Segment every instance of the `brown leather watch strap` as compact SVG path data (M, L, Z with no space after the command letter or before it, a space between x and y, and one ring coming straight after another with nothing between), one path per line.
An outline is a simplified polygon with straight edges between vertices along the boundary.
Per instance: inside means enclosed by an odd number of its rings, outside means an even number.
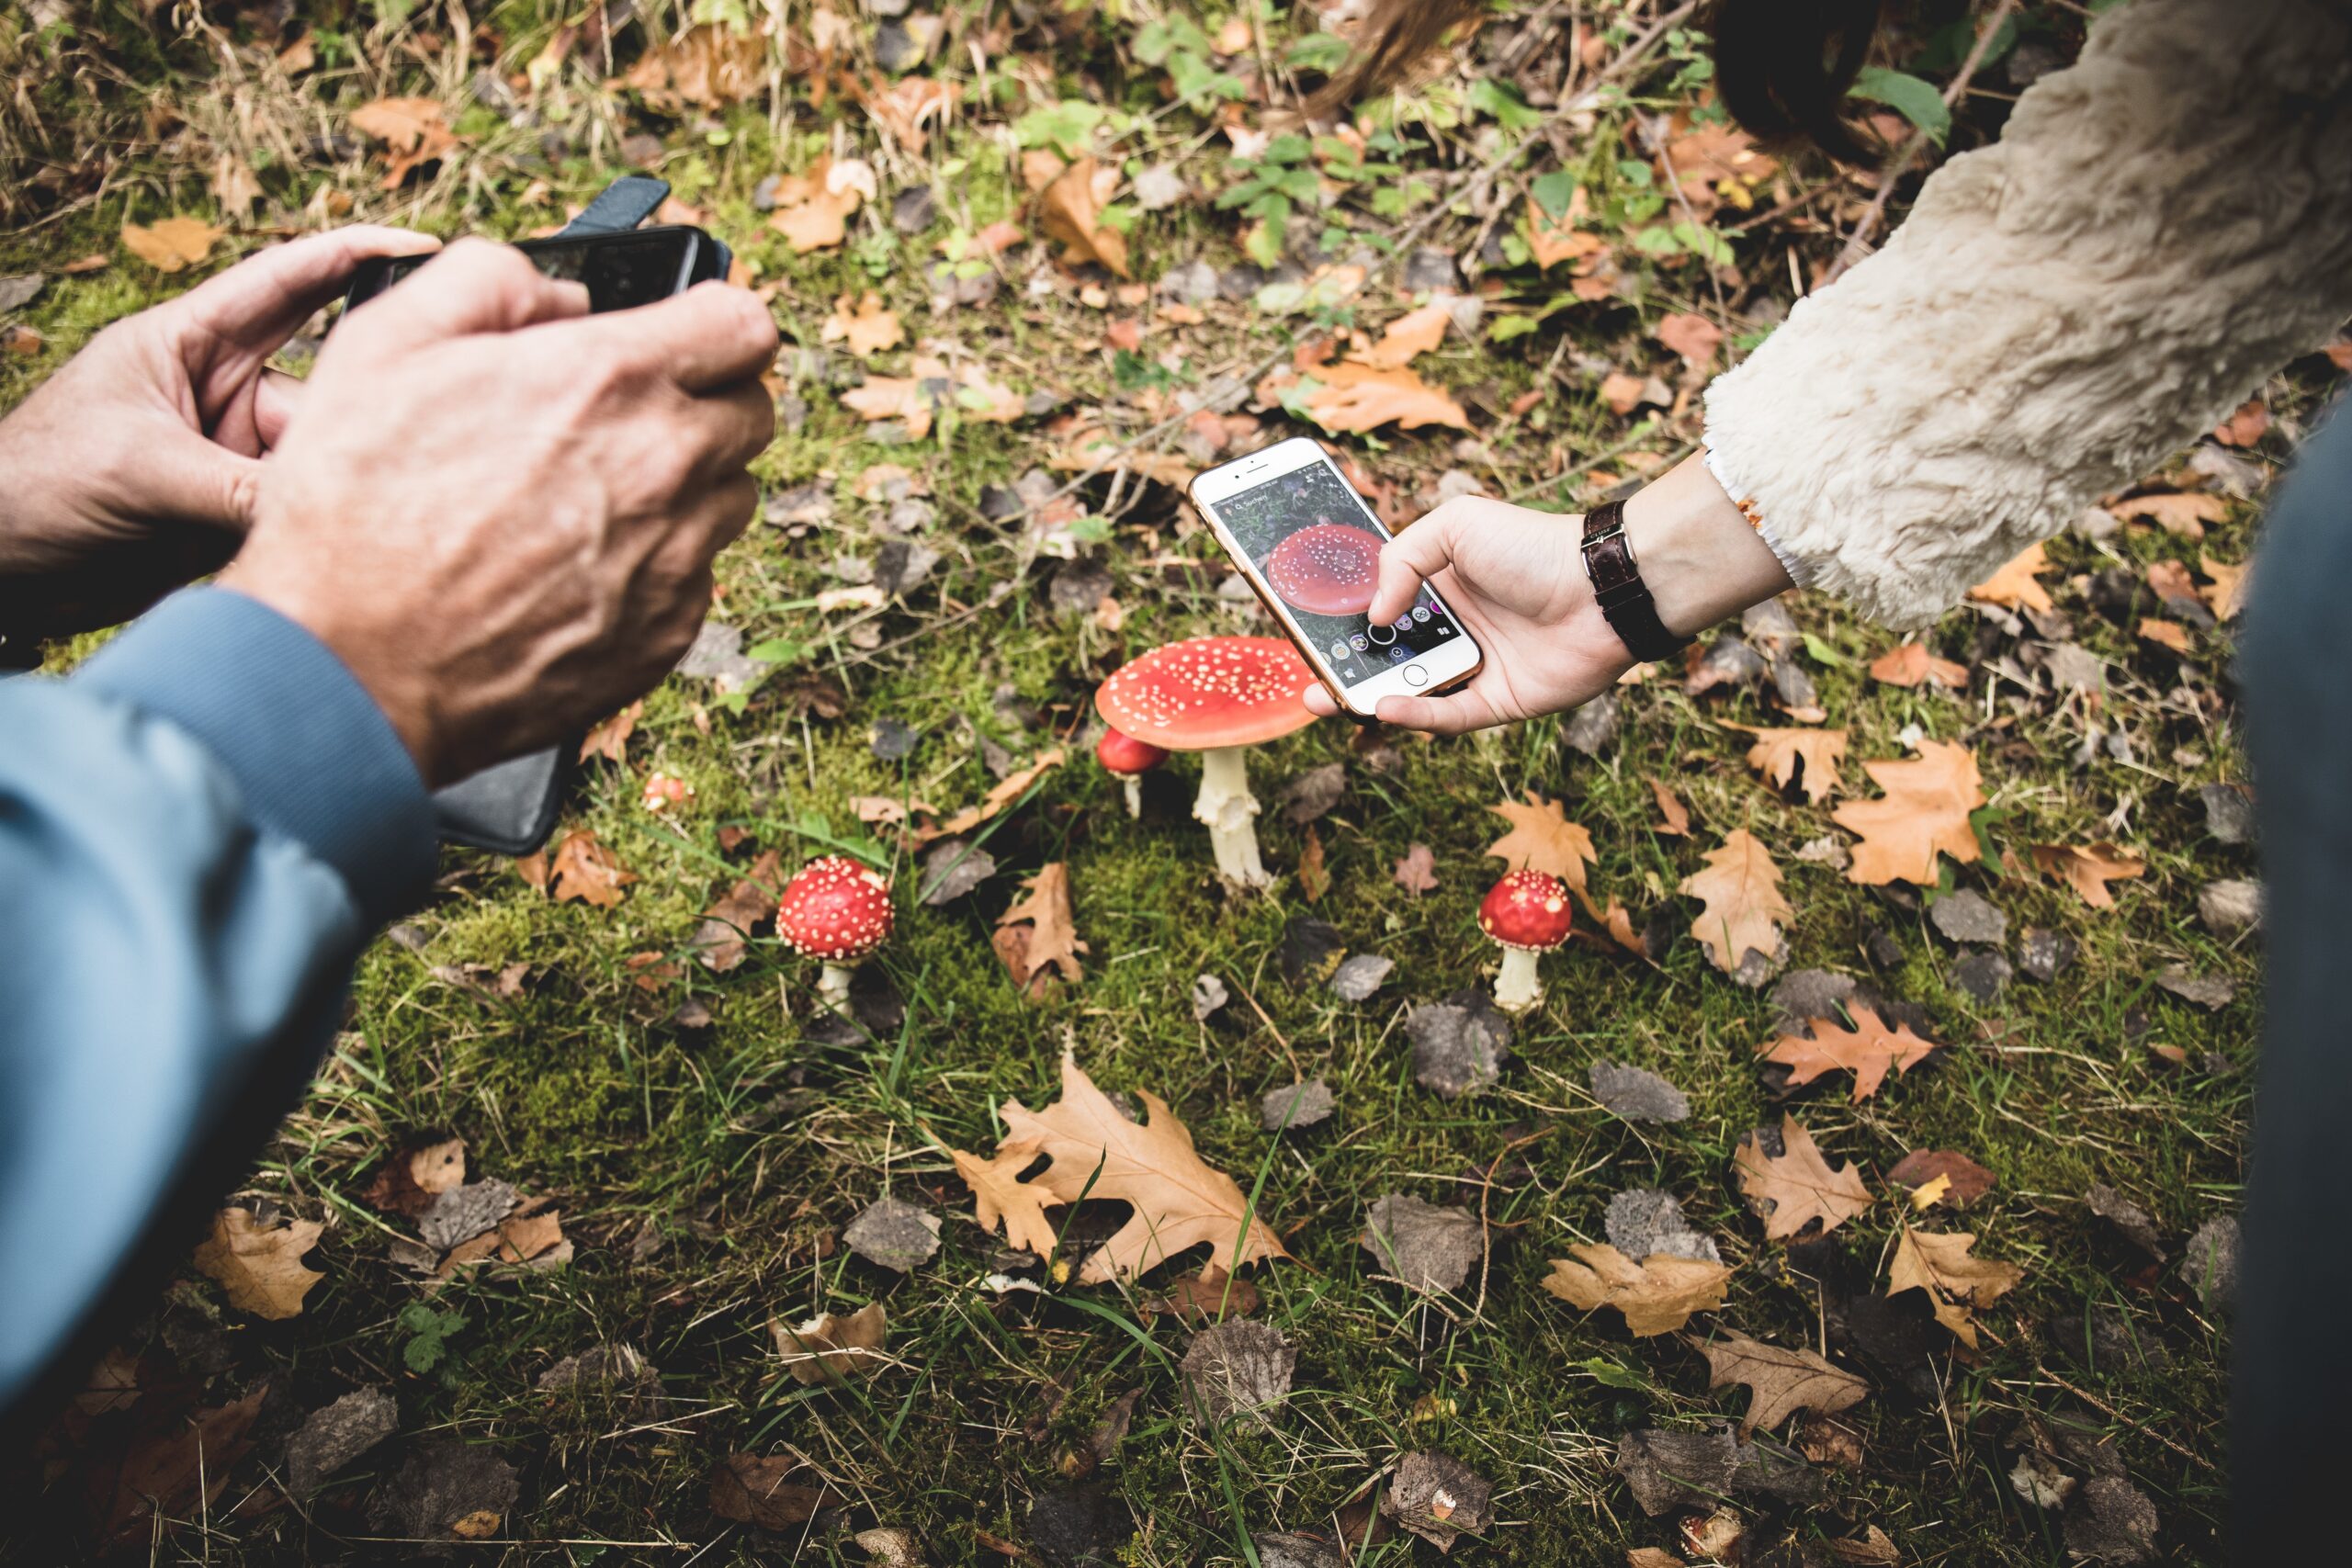
M1689 645L1690 638L1671 634L1659 618L1653 597L1643 581L1630 542L1624 532L1623 502L1611 500L1594 508L1584 519L1581 551L1585 568L1605 618L1637 661L1658 662L1668 659Z

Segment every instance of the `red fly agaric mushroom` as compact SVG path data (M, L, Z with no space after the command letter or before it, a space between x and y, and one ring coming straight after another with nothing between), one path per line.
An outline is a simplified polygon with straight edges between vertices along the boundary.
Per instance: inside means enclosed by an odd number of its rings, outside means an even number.
M1225 637L1189 639L1148 651L1113 674L1096 692L1097 711L1112 728L1152 747L1203 753L1203 776L1193 815L1209 829L1218 870L1226 878L1247 886L1262 886L1271 880L1261 864L1253 820L1261 807L1248 789L1246 749L1315 723L1316 716L1304 705L1303 693L1317 678L1286 638Z
M880 874L857 861L836 855L819 858L806 864L784 888L777 908L775 926L779 938L797 952L823 961L818 993L826 1008L839 1008L848 999L851 968L885 944L894 927L889 882Z
M1114 728L1106 729L1095 750L1102 767L1123 781L1126 806L1131 818L1139 818L1141 804L1140 778L1142 774L1159 766L1170 755L1167 750L1136 739Z
M1482 931L1505 949L1494 996L1498 1008L1513 1014L1526 1011L1542 1002L1543 987L1538 970L1538 954L1559 946L1568 937L1572 918L1567 887L1558 876L1531 869L1520 869L1503 874L1482 900L1477 918Z
M1293 608L1310 614L1340 616L1362 615L1372 603L1377 584L1381 540L1366 529L1327 521L1301 529L1283 539L1266 560L1265 576L1283 600Z

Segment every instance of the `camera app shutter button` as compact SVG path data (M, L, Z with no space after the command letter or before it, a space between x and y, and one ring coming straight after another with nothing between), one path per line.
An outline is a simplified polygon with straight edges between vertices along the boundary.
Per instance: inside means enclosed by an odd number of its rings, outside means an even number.
M1366 634L1374 644L1385 646L1396 641L1396 630L1385 623L1376 623L1367 626Z

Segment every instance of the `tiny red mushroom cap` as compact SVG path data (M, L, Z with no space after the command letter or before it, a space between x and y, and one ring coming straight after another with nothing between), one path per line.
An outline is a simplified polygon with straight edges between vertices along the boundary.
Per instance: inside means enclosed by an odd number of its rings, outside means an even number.
M1477 917L1483 932L1503 946L1541 952L1555 948L1566 939L1573 922L1568 890L1562 879L1546 873L1522 868L1506 874L1494 885L1481 904Z
M844 856L825 856L807 863L782 891L775 926L779 937L799 953L835 964L853 964L880 948L892 932L894 919L888 880L870 867Z
M1283 736L1315 722L1317 717L1304 704L1303 694L1317 679L1293 646L1283 638L1229 637L1187 639L1148 651L1113 674L1096 692L1096 708L1107 725L1125 736L1166 750L1191 751L1256 744Z
M1115 728L1105 731L1096 749L1097 760L1107 772L1122 777L1134 776L1149 771L1163 762L1169 754L1168 750L1136 739Z
M1367 529L1325 521L1292 533L1272 553L1265 567L1266 578L1284 602L1295 609L1311 614L1329 615L1359 615L1370 607L1377 585L1381 539Z

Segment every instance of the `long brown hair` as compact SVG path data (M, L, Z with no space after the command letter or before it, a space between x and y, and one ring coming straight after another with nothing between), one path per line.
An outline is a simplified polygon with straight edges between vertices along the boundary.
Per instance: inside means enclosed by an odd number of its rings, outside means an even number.
M1810 142L1834 157L1852 163L1871 162L1874 155L1842 112L1848 93L1864 64L1883 0L1713 0L1702 20L1713 37L1717 92L1725 109L1748 131L1769 143ZM1327 114L1363 94L1392 85L1451 28L1485 11L1487 0L1374 0L1351 58L1315 99L1315 109Z

